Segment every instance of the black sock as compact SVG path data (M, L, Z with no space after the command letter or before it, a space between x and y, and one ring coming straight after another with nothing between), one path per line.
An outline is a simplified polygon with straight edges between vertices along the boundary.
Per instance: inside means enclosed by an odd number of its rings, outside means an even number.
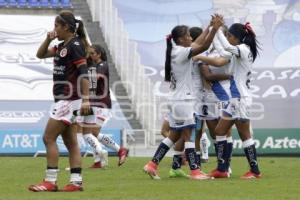
M176 170L177 169L181 168L182 160L182 155L180 154L175 155L173 156L172 169Z
M71 175L72 173L81 174L82 168L78 167L80 168L71 168L70 170Z
M227 167L228 165L227 148L227 141L225 140L223 141L218 141L216 146L217 148L217 155L218 165L217 169L222 172L228 171Z
M253 145L252 145L248 147L244 148L244 151L245 153L249 164L252 172L256 174L260 174L260 172L258 166L256 150L254 143Z
M199 167L200 169L201 167L201 154L200 154L196 152L196 163Z
M58 169L58 167L53 167L47 166L47 170L50 169Z
M233 148L233 143L231 142L229 143L227 143L227 166L228 164L227 168L227 170L230 166L232 154Z
M216 158L218 154L217 151L217 143L215 141L214 146L214 147Z
M163 158L165 155L169 150L170 149L165 143L161 142L152 159L153 162L157 164L159 164L159 163Z
M186 157L188 161L190 169L191 170L199 169L199 167L196 162L196 153L194 148L186 148L185 151Z

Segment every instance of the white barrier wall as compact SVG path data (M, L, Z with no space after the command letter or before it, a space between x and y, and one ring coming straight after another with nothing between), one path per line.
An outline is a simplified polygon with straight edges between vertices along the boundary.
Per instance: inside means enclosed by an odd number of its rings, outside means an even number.
M105 40L107 44L118 72L132 102L134 110L137 114L137 116L143 127L148 130L156 130L159 128L156 122L156 106L157 106L153 92L153 87L149 78L145 76L144 69L140 61L140 56L137 51L137 44L129 40L128 34L125 30L122 20L118 16L117 9L112 5L112 0L87 0L92 16L93 21L99 22L101 28L103 32ZM155 143L155 134L149 133L149 142L153 144Z

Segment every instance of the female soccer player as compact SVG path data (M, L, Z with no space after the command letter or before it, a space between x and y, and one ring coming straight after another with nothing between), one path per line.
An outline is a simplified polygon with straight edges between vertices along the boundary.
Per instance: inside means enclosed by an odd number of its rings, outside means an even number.
M216 142L215 129L219 120L221 116L221 109L227 104L229 100L229 96L227 93L229 89L231 74L230 69L230 63L231 53L224 51L221 46L217 37L215 37L212 44L210 48L207 52L207 56L201 55L196 56L194 59L199 60L203 62L200 68L203 83L203 87L202 100L200 103L200 118L205 120L209 130L211 136L214 141L215 151L216 149ZM228 148L228 152L231 158L232 150L232 142L231 131L229 130L227 134Z
M157 172L157 168L159 163L173 144L180 138L184 139L185 153L191 170L190 177L192 179L200 180L209 178L208 176L199 170L199 167L195 161L196 158L195 145L191 140L191 136L192 128L195 126L193 112L194 114L194 105L195 97L191 80L192 80L192 70L193 62L192 57L206 50L212 41L216 31L224 22L218 16L213 18L213 27L208 36L204 41L199 36L193 44L192 39L189 33L188 27L183 25L174 27L170 35L167 39L166 61L165 66L165 81L170 81L171 85L171 89L169 109L170 109L169 120L171 130L169 136L162 141L157 150L152 160L147 163L144 167L144 171L153 179L160 179Z
M106 53L104 49L99 45L92 45L89 51L91 63L88 68L88 74L90 85L90 101L91 107L93 112L87 116L81 116L83 122L79 123L82 128L83 137L86 142L93 148L95 155L95 161L91 168L100 168L104 167L106 158L106 154L102 149L100 142L106 146L113 149L118 152L119 160L118 165L120 166L125 162L128 152L126 148L121 147L114 141L109 137L100 133L101 128L105 122L106 123L111 116L111 102L109 86L109 70L108 66Z
M230 81L230 101L224 110L224 117L219 122L215 130L216 135L218 158L218 164L217 169L211 172L211 177L220 178L228 177L228 160L229 158L226 134L233 124L235 124L241 139L243 142L243 148L250 166L250 170L241 177L243 179L261 178L261 173L258 166L255 144L251 136L250 125L250 108L252 101L250 89L250 79L252 68L252 64L255 60L258 54L259 47L256 38L256 36L249 23L244 24L236 23L229 28L227 39L226 38L221 30L218 30L217 35L218 38L225 50L233 54L233 56L231 60L232 64L233 77Z
M57 180L59 152L56 143L57 137L61 134L64 142L69 152L69 159L71 170L70 184L68 184L61 190L70 192L83 190L82 184L80 151L77 142L76 131L72 130L77 127L72 124L73 111L79 109L82 115L88 114L90 109L88 97L89 93L89 81L82 77L87 76L86 55L86 49L88 45L82 21L76 19L72 13L68 11L62 11L55 19L55 24L54 31L48 32L46 38L37 51L37 58L43 58L54 57L54 61L53 82L54 80L53 92L55 103L52 107L50 113L50 117L47 124L43 138L44 143L46 147L47 157L47 166L46 175L43 182L39 184L29 186L29 190L34 192L47 191L57 191L58 188L56 184ZM62 42L53 48L49 48L49 44L56 38Z

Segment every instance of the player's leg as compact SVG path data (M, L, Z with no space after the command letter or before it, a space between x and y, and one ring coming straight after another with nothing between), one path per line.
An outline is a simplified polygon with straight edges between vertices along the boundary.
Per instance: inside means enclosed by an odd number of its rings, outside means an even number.
M82 182L81 170L82 172L81 163L81 157L80 150L77 139L77 126L76 124L72 124L62 133L62 137L65 144L67 148L69 153L70 175L70 183L65 186L62 190L63 191L69 192L78 191L83 191Z
M250 167L250 171L249 171L240 178L246 179L259 178L261 177L261 173L259 169L257 158L256 148L254 142L254 141L251 135L250 128L250 120L237 120L235 123L236 126L241 139L243 141L243 145L244 151L248 161Z
M144 166L143 170L153 179L160 179L160 178L157 171L159 163L164 157L171 147L178 141L180 137L180 133L176 131L172 130L170 130L170 133L168 137L164 138L158 147L151 161L150 161Z
M188 176L181 168L183 161L183 157L184 143L183 139L180 139L175 143L174 148L174 153L173 157L172 166L169 172L169 177L173 178L180 177L188 177Z
M217 168L210 173L211 176L217 178L228 178L229 176L228 169L229 155L228 150L227 137L226 135L228 131L232 126L234 123L234 121L229 119L220 119L215 130L216 137L216 141L217 155L218 163Z
M67 127L68 126L61 121L50 118L49 119L45 129L45 132L43 136L43 140L46 148L46 153L47 165L46 174L43 182L39 184L34 185L30 185L29 188L30 191L38 192L43 191L57 191L58 189L56 183L57 182L58 166L59 153L56 141L60 133L64 132Z

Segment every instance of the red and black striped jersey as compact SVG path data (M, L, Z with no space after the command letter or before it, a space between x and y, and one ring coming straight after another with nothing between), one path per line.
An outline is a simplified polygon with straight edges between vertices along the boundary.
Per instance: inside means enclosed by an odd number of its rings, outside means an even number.
M55 48L56 53L54 59L53 82L54 82L53 89L53 93L55 101L64 100L73 100L80 99L80 81L78 81L79 75L79 71L75 65L86 63L86 57L85 59L86 54L84 46L79 38L74 37L65 45L62 43L58 44Z
M90 85L89 90L90 88L90 102L91 106L99 107L104 108L111 108L111 102L109 86L109 67L107 63L108 62L102 62L97 64L93 64L88 67L89 81Z

